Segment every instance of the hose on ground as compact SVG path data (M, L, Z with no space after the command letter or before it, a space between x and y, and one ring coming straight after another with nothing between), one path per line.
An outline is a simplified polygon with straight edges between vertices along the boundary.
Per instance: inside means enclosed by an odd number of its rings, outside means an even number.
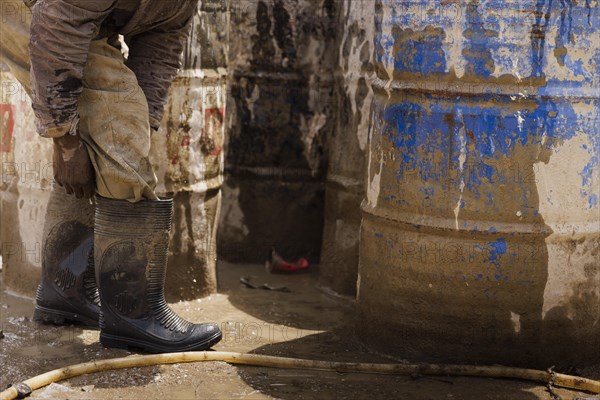
M22 397L49 384L86 374L117 369L167 364L207 361L221 361L234 364L290 369L306 369L350 373L370 373L379 374L445 376L503 378L525 380L571 389L600 394L600 381L556 373L551 370L547 371L496 366L451 365L439 364L386 364L337 362L279 357L231 352L186 352L151 355L140 355L88 362L53 370L29 379L0 393L0 400L10 400Z

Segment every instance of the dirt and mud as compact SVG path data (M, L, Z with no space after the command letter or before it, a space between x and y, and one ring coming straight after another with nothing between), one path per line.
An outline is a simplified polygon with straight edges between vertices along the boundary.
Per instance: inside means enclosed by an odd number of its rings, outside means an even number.
M261 367L231 366L221 361L127 369L86 375L46 387L33 393L33 399L288 399L353 399L376 398L422 400L452 399L505 400L554 399L544 386L526 382L505 380L439 377L414 377L332 373L306 370L285 370ZM172 304L173 308L184 317L194 321L219 321L225 338L213 349L223 351L234 351L281 356L357 362L390 362L390 358L370 352L354 338L354 304L332 297L317 289L318 271L295 275L268 275L261 265L239 265L220 263L219 268L219 293L203 299ZM41 325L31 320L34 304L32 299L15 296L2 283L0 317L4 336L0 341L0 385L2 389L48 370L86 361L126 356L132 353L121 350L105 349L98 343L98 332L74 327L58 327ZM249 288L239 283L241 276L258 286L267 283L273 287L288 287L290 293ZM556 394L566 400L595 398L588 394L556 389ZM596 379L600 378L600 367L575 372Z

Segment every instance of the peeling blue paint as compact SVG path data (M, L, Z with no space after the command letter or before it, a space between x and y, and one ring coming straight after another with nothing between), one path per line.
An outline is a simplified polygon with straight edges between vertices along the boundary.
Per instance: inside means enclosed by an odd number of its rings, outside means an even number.
M585 76L586 72L582 61L580 60L571 61L569 57L568 62L572 68L569 68L573 71L576 76Z
M458 40L462 40L462 61L466 77L471 75L490 82L474 99L436 97L432 95L408 96L398 104L390 104L385 107L382 123L394 129L385 133L401 151L402 163L396 176L398 182L402 181L406 171L416 172L426 181L437 181L447 190L446 183L457 187L461 181L458 160L461 128L469 133L465 186L474 198L480 198L479 187L485 183L499 184L511 182L510 171L501 171L496 167L501 157L512 157L517 146L540 146L542 157L529 160L531 164L548 161L551 155L548 151L560 152L560 144L576 135L587 135L594 145L589 162L580 173L582 177L581 195L594 204L589 191L599 166L599 136L596 129L600 121L598 99L600 95L597 78L600 74L600 51L593 42L591 33L598 30L598 8L563 0L532 0L517 4L522 8L507 13L505 1L470 2L459 7L465 19L462 23L462 37L447 37L458 21L442 14L426 0L406 2L390 0L379 0L380 5L388 11L384 19L381 13L376 14L375 58L387 72L391 66L396 74L414 74L416 83L422 77L442 78L450 76L451 60L448 50ZM524 102L518 114L514 113L515 97L497 94L505 85L494 80L495 62L502 63L501 70L515 71L517 80L535 78L524 86L534 85L538 94ZM567 69L574 78L556 78L553 71L548 72L549 61L545 57L556 57L562 69ZM571 47L588 48L595 53L587 63L568 52ZM574 101L582 101L593 106L596 111L592 116L578 114L573 108ZM424 149L428 155L437 152L448 154L448 162L442 163L417 155L419 149ZM518 37L505 34L509 29L518 28L530 25L529 35ZM529 195L525 192L522 197L526 207ZM528 182L518 182L524 188ZM424 13L415 15L415 9Z
M502 238L492 242L488 242L489 249L490 253L490 257L489 259L494 265L499 266L499 258L507 252L507 247L506 240Z
M498 37L498 33L492 30L485 29L477 3L472 3L467 5L467 19L469 22L467 29L462 33L465 38L465 44L462 53L466 61L466 73L475 75L486 78L491 76L495 69L495 66L491 50L491 39Z
M453 104L431 95L424 95L424 101L420 105L417 100L387 104L383 112L385 134L398 150L402 161L396 177L400 182L406 173L417 173L426 180L442 181L451 176L455 185L460 184L459 159L461 151L466 151L467 169L463 174L467 188L475 193L482 183L505 183L512 179L511 170L503 171L497 168L499 157L511 157L517 146L538 146L542 153L539 159L531 158L530 165L540 161L546 162L550 155L544 152L552 151L565 140L570 140L585 129L591 133L594 120L580 121L570 102L565 99L538 99L533 109L523 109L518 116L509 110L512 99L493 97L498 106L493 108L472 105L472 100L458 100ZM587 178L597 166L597 156L594 156L582 174ZM438 151L450 158L445 162L436 162L433 157ZM464 135L463 130L467 135L467 148L460 149L460 135ZM492 96L480 95L481 102L492 101ZM426 159L418 154L427 154ZM590 137L593 142L599 139Z
M531 36L532 66L532 77L540 77L544 76L543 70L544 66L544 52L547 27L549 22L552 0L549 0L548 8L545 11L546 0L536 0L536 22L534 26L532 26Z
M422 31L414 31L411 29L401 29L395 25L392 34L395 40L394 47L395 60L394 65L396 72L405 72L416 73L426 75L437 73L444 73L446 70L446 60L442 45L445 38L445 34L443 30L439 28L428 27Z
M598 196L595 192L594 194L591 194L588 199L589 208L592 208L598 206Z
M494 267L492 276L495 281L502 281L500 280L508 281L509 279L508 275L501 266L501 258L508 252L506 239L502 238L496 239L498 240L488 242L484 245L475 245L474 248L481 251L485 255L484 257L485 261L489 263L489 266ZM485 275L481 273L476 275L477 279L482 279ZM486 278L490 281L490 275Z

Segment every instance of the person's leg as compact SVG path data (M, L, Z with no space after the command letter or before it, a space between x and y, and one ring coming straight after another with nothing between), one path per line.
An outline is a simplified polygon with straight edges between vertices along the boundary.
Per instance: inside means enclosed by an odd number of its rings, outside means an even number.
M90 327L98 327L100 300L96 283L93 259L93 231L94 207L88 200L84 201L67 194L64 188L54 187L51 193L44 224L44 239L42 245L43 256L42 261L42 278L36 294L36 302L34 320L59 324L75 322Z
M93 260L93 223L94 207L88 199L80 199L67 195L63 188L53 185L44 221L44 239L42 245L42 265L41 278L36 295L35 320L57 324L69 323L78 323L97 328L99 311L99 296L95 280ZM30 94L30 82L29 78L30 62L28 48L31 13L23 1L7 0L0 0L0 61L8 66L11 73L26 92Z
M134 202L144 199L157 200L154 190L157 180L149 160L151 127L150 129L148 107L145 95L137 83L136 75L125 65L120 51L103 40L98 40L91 43L89 56L83 78L84 90L77 106L80 113L79 134L88 147L89 153L96 172L96 190L98 195L107 198L128 200Z
M167 263L169 237L172 221L172 199L144 200L134 203L124 200L107 199L97 196L96 200L95 241L96 276L101 297L100 340L103 345L155 353L205 350L221 340L222 335L218 326L212 323L194 324L183 319L170 309L164 298L164 291Z
M80 121L79 132L89 149L97 174L97 193L104 197L137 201L142 198L155 199L154 188L156 184L156 179L148 158L150 146L150 131L147 102L134 73L125 66L120 51L108 44L106 40L92 41L87 67L84 73L84 90L79 102ZM29 78L30 62L28 49L31 12L21 0L0 0L0 61L7 65L12 73L26 91L30 94L30 82Z
M164 297L164 293L169 237L172 220L172 199L158 199L155 193L156 178L148 158L150 149L150 130L146 97L138 85L134 73L126 67L120 52L104 41L93 41L84 75L84 93L79 103L80 133L90 152L90 157L96 169L97 183L96 210L94 226L94 256L101 303L100 324L100 342L106 346L139 349L149 352L163 352L203 350L218 342L222 335L216 324L193 324L181 318L169 308Z

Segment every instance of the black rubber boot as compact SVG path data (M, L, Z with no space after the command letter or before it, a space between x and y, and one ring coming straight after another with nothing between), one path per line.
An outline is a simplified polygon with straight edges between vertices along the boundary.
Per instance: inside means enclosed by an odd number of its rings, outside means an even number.
M106 346L156 353L205 350L220 341L222 334L216 323L194 324L183 319L170 309L164 298L164 288L166 272L169 235L172 218L172 200L142 201L134 204L127 201L102 198L96 196L95 236L95 249L96 271L102 305L100 320L100 342Z
M54 187L49 200L44 227L44 240L42 246L42 272L41 281L36 294L36 303L33 320L60 325L74 323L97 329L98 323L100 302L95 278L93 258L93 224L94 208L89 199L77 199L73 196L67 195L62 187Z

